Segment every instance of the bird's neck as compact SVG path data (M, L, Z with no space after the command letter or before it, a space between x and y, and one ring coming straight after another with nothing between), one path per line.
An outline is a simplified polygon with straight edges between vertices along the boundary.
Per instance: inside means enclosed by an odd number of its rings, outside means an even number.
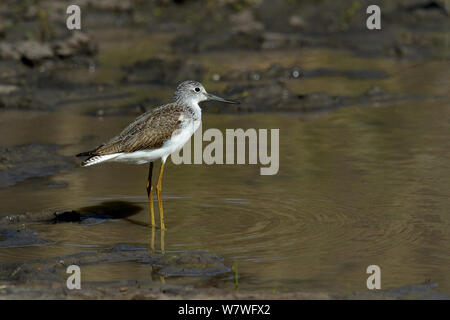
M198 104L198 102L194 102L189 105L189 107L194 113L195 119L196 117L199 121L202 117L202 110Z
M200 120L201 118L201 109L198 103L193 101L189 103L183 105L183 107L189 110L192 114L196 120Z

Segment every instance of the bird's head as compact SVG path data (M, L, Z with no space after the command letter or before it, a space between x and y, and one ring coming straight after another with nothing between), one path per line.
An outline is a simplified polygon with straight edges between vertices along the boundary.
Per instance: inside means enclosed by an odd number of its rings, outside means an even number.
M232 104L238 104L239 102L224 99L215 95L211 94L207 92L202 84L196 81L191 80L187 80L178 85L173 98L174 102L181 104L197 104L203 101L217 101Z

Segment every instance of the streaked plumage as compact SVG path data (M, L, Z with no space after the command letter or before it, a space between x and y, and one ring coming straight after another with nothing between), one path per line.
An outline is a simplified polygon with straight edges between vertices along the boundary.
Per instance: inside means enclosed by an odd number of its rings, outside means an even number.
M171 103L146 112L137 118L118 135L89 152L80 154L90 156L81 165L87 166L99 163L105 161L111 161L134 162L139 164L162 158L166 159L168 155L182 147L199 126L201 119L201 111L199 106L189 106L176 103ZM160 149L160 152L153 152ZM130 154L137 153L133 156ZM177 142L175 146L173 142Z

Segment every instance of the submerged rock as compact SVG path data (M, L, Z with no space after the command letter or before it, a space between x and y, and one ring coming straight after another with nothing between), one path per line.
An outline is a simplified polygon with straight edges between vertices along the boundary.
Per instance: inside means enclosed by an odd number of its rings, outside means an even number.
M33 260L24 262L16 262L0 264L0 280L5 281L53 280L60 281L66 276L66 268L70 265L77 265L81 267L91 265L96 265L121 262L135 262L149 265L149 270L165 276L195 276L197 277L208 276L208 277L230 272L230 268L225 266L222 262L223 259L212 253L205 251L196 251L172 252L165 254L150 253L146 249L138 248L131 250L129 246L118 245L108 249L96 251L87 251L71 255Z
M37 233L29 229L0 229L0 248L12 248L34 246L43 246L53 244L53 242L37 237Z
M13 214L5 216L0 219L0 225L5 224L14 224L23 223L21 224L36 222L67 222L80 221L80 213L76 211L43 211L39 212L28 212L17 214Z
M68 169L73 167L74 163L71 157L62 156L55 153L58 147L59 146L54 145L30 144L30 145L15 146L9 147L0 147L0 188L10 186L31 177L41 177L51 175L59 171Z

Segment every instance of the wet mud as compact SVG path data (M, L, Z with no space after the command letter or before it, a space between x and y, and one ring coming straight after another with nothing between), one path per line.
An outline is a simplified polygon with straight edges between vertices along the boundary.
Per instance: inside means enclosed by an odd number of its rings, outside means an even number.
M50 241L37 237L37 233L29 229L0 229L0 248L17 248L31 246L39 246L50 245L54 243Z
M369 32L364 24L366 16L359 13L368 5L369 1L356 1L352 3L338 3L326 0L318 4L302 2L279 1L247 2L232 1L210 7L195 1L176 4L170 1L151 3L128 1L107 5L87 1L90 13L86 21L86 32L69 32L60 26L56 15L64 9L64 3L47 2L42 6L30 5L26 18L20 15L20 5L0 5L0 15L4 19L0 41L0 108L28 110L55 110L70 105L86 106L88 114L98 116L138 114L163 101L139 97L130 102L122 102L135 92L135 86L156 85L171 88L182 80L189 78L209 82L219 81L232 86L238 79L242 85L250 85L266 92L264 98L258 100L259 106L252 111L285 111L273 103L263 104L266 99L279 100L278 80L283 79L307 79L326 76L343 77L353 79L381 79L391 76L384 71L359 69L341 70L324 68L306 69L302 66L284 67L276 64L266 69L239 70L210 75L207 66L194 54L203 53L244 51L249 50L254 53L276 50L318 48L343 49L365 57L394 57L417 60L448 57L448 47L445 32L449 29L448 9L442 1L417 1L412 4L386 4L383 8L383 32ZM124 65L117 72L119 82L111 86L109 79L87 83L84 79L70 76L70 70L85 70L94 73L102 64L98 40L88 34L98 21L102 21L102 30L114 33L114 26L119 23L125 28L155 32L164 32L173 39L169 49L173 54L143 59L137 57L132 64L118 62ZM333 107L324 99L318 99L315 104L324 103L316 109ZM109 107L100 109L91 105L104 101ZM300 107L289 111L304 112L312 109ZM215 10L220 13L207 20ZM239 112L243 109L235 108L228 111ZM273 90L267 90L267 86L273 86ZM263 79L266 83L256 84Z
M29 178L48 176L60 171L69 169L74 167L75 163L71 157L67 157L56 154L58 147L54 145L29 144L29 145L6 147L0 147L0 188L8 187Z
M198 1L162 1L148 2L128 0L98 1L82 1L83 10L90 13L83 17L83 32L68 32L62 18L70 1L19 2L10 0L0 3L0 112L51 113L71 111L96 118L136 116L167 101L177 83L187 79L196 79L221 96L241 101L241 105L225 106L206 104L206 113L237 113L270 112L306 114L319 114L345 107L380 107L405 102L419 102L442 98L417 89L413 94L400 86L391 89L389 80L399 75L391 73L390 64L347 63L324 66L310 66L301 54L309 50L328 50L338 55L344 53L355 59L393 59L395 64L423 63L431 60L442 61L449 58L448 33L450 26L449 9L443 1L386 2L383 7L382 32L367 31L365 9L371 1L283 1L279 0L202 2ZM113 299L210 298L245 299L387 299L424 298L449 299L447 295L436 292L434 283L407 286L380 292L343 294L296 292L241 292L215 287L214 279L235 279L230 262L212 252L195 250L168 251L165 255L140 245L116 244L65 255L0 263L0 299L33 298ZM29 247L48 247L56 244L59 240L40 236L36 230L43 225L70 225L94 228L99 224L122 220L140 225L134 217L142 208L128 202L114 201L76 209L17 212L0 212L0 249L13 251ZM0 148L0 188L11 187L32 178L45 177L72 170L76 167L73 157L58 155L59 145L27 144ZM102 282L83 282L83 290L68 290L65 284L67 266L73 264L98 267L130 261L148 269L153 281L129 280ZM330 81L367 82L366 86L351 94L332 91L327 85L303 90L303 82L326 79ZM165 284L163 279L172 277L204 279L189 285ZM123 48L115 36L121 32L128 45ZM325 63L335 58L332 54L321 61ZM54 183L64 189L65 183Z

